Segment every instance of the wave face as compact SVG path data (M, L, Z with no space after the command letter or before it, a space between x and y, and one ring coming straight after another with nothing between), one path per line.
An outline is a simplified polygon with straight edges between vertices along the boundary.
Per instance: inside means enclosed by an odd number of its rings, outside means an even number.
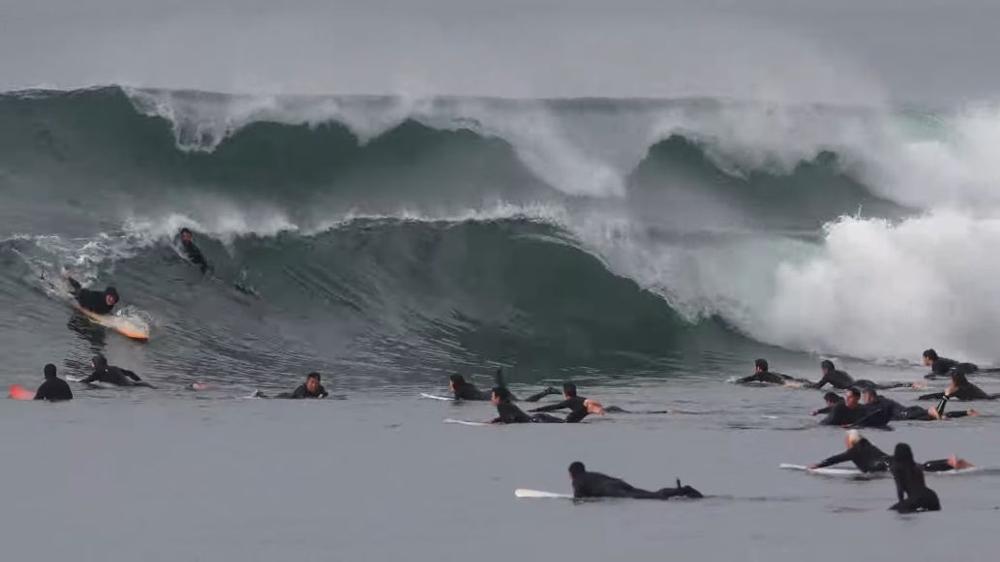
M63 305L44 295L36 278L65 268L99 284L111 282L155 323L148 368L172 377L259 377L261 363L276 377L315 365L365 380L376 375L400 380L483 364L517 365L516 378L569 370L670 372L712 357L738 357L764 345L874 359L910 358L929 345L987 363L993 359L1000 291L990 281L1000 269L992 250L1000 239L1000 169L994 148L1000 140L1000 111L987 107L935 113L821 106L777 106L717 100L533 100L354 97L263 97L109 87L75 91L34 91L0 94L0 237L0 306L17 312L0 323L16 342L65 339L78 360L109 342L73 322L67 331ZM214 280L204 280L172 250L171 238L180 226L191 226L216 269ZM259 298L233 289L251 286Z

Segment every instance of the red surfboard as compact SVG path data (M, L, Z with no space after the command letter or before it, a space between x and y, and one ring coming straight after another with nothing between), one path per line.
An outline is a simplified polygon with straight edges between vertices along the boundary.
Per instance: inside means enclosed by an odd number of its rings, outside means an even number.
M9 387L9 398L16 400L33 400L35 396L35 391L29 390L18 384L14 384Z

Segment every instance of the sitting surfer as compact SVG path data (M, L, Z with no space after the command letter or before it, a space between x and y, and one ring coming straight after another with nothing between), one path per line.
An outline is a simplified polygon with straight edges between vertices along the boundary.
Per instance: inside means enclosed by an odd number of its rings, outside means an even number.
M96 291L83 288L79 282L70 276L66 278L71 288L71 294L76 300L80 307L96 314L105 315L110 314L119 300L119 296L115 287L109 286L103 291Z
M769 363L764 359L756 359L754 363L755 365L755 370L754 374L738 379L736 382L740 384L755 383L780 384L782 385L792 383L809 383L803 379L799 379L783 374L769 371Z
M565 420L566 423L576 423L581 421L587 416L591 414L604 415L605 411L602 405L596 401L587 399L578 395L576 385L568 382L563 384L563 392L564 400L557 403L532 409L531 412L550 412L563 409L569 409L570 411Z
M485 392L480 390L473 384L465 380L463 375L459 374L454 374L449 376L449 389L452 393L455 400L474 401L491 401L491 393ZM548 387L542 391L525 399L524 402L536 402L540 400L544 397L553 394L559 394L559 391L551 387ZM506 387L503 377L502 369L497 369L494 376L494 382L496 387ZM518 401L518 398L511 393L511 401Z
M1000 395L992 395L987 393L976 385L968 381L965 373L957 369L953 369L949 374L951 381L947 389L943 392L926 394L919 397L920 400L940 400L946 398L954 398L965 401L980 400L992 400L1000 398Z
M940 378L948 375L953 371L957 371L967 375L980 371L978 366L972 363L962 362L939 356L935 349L931 348L924 351L922 355L922 364L927 367L931 367L931 372L924 376L928 379Z
M329 397L327 392L321 383L321 375L317 372L312 372L307 375L305 382L290 393L282 393L276 396L276 398L295 399L319 399Z
M866 379L860 379L856 381L845 371L837 369L832 361L824 359L821 363L822 378L818 382L808 384L807 387L819 389L828 384L839 390L844 390L851 387L863 388L889 389L915 386L911 383L897 382L880 384Z
M825 407L815 410L810 414L814 416L822 414L829 414L835 406L844 402L843 398L834 392L825 392L824 397Z
M871 412L862 407L860 403L861 393L859 389L852 387L845 391L844 402L833 406L828 414L819 424L824 425L851 426L856 425L862 427L885 427L889 421L886 416Z
M140 386L154 388L150 384L142 380L135 372L118 367L109 365L106 358L102 355L98 354L92 358L92 363L94 370L91 375L80 381L85 384L103 383L110 384L117 386Z
M43 371L45 380L35 393L34 400L45 400L53 402L62 401L67 401L73 398L72 392L67 382L57 377L57 370L55 365L51 364L46 364Z
M888 509L902 513L912 513L920 511L939 511L941 507L939 499L935 492L925 485L924 472L914 461L912 450L908 444L900 443L896 446L891 463L891 471L896 485L898 502Z
M856 430L849 430L846 434L846 451L830 457L816 464L810 465L809 469L822 468L850 461L863 473L885 472L890 469L892 457L875 446ZM930 472L939 472L958 469L971 468L973 465L965 460L953 456L948 459L932 460L923 464L923 470Z
M969 416L977 416L978 412L973 409L949 412L944 412L948 398L942 398L936 407L928 408L921 406L905 406L895 400L879 395L874 388L867 388L862 393L865 407L871 412L878 410L886 412L890 420L899 421L903 420L920 421L933 421L951 418L959 418Z
M682 486L678 479L676 488L664 488L654 492L636 488L622 480L599 473L587 471L582 461L575 461L569 467L569 472L572 483L574 498L599 498L603 497L618 498L651 499L667 500L674 497L703 498L702 494L690 486Z
M180 230L178 237L180 244L180 248L188 260L193 264L199 266L202 273L206 273L210 268L208 263L201 251L195 244L193 240L193 234L191 230L185 227Z

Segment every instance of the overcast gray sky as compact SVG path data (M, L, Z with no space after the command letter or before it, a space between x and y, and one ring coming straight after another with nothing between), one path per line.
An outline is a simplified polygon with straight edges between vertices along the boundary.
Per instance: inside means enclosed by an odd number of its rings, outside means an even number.
M314 0L0 0L0 90L39 86L62 87L111 83L251 92L455 94L518 97L622 96L667 97L699 95L873 104L887 99L942 102L999 99L1000 0L614 0L366 0L362 1Z

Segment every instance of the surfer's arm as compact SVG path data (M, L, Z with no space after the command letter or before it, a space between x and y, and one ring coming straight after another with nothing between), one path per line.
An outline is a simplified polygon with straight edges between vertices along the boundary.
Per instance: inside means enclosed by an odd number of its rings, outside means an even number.
M570 400L565 400L558 403L540 407L529 410L532 412L548 412L563 409L570 407Z
M71 292L75 297L82 288L81 284L78 281L71 277L67 276L66 279L67 283L71 286Z
M47 388L44 382L37 390L33 400L43 400L47 399Z
M851 450L829 457L817 464L811 466L810 468L821 468L841 463L852 460Z
M123 374L134 381L138 382L142 382L142 379L134 372L129 370L123 369L122 370Z
M80 382L84 384L91 384L95 382L98 378L98 373L95 372L80 381Z

